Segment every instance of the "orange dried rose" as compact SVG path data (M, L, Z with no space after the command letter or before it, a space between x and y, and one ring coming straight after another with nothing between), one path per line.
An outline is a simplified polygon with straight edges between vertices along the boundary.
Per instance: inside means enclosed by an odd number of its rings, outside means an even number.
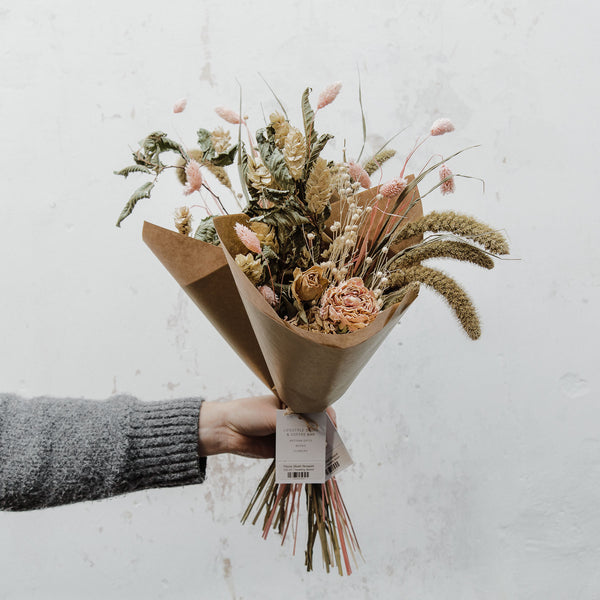
M303 272L298 267L294 271L294 280L291 287L291 292L295 299L301 302L306 302L316 300L320 297L329 284L328 280L322 276L323 272L323 267L316 265Z
M361 278L354 277L326 290L321 299L320 315L322 319L335 325L340 329L346 329L350 332L356 331L365 327L374 320L379 311L377 299L373 291L365 286Z

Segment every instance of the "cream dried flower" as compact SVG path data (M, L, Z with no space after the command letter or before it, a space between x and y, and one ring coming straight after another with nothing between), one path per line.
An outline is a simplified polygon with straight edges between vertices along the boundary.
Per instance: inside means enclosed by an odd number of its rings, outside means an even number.
M249 157L248 166L248 177L251 185L258 190L260 190L265 187L273 187L274 183L273 177L267 167L264 165L259 157L254 157L256 158Z
M286 164L294 180L298 180L302 177L304 169L306 150L306 143L304 137L300 131L295 128L291 128L284 141L283 153Z
M430 134L433 136L437 136L454 131L455 128L452 122L447 118L442 118L435 120L431 127Z
M301 269L297 268L293 271L294 280L291 286L291 292L294 298L300 302L308 302L318 300L329 285L329 281L323 276L324 268L318 265L315 265L303 272Z
M264 222L258 221L250 221L249 226L259 239L261 246L270 246L276 253L278 250L278 244L275 229Z
M444 195L455 192L455 182L453 173L449 167L444 163L439 170L440 181L442 182L440 186L441 193Z
M290 125L283 115L282 116L279 112L275 112L270 115L270 123L274 130L275 134L275 140L276 144L280 149L283 148L285 140L290 130Z
M262 277L263 268L260 260L255 259L251 252L245 255L241 254L237 254L235 258L236 263L253 284L257 284Z
M374 292L366 287L360 278L354 277L329 288L324 293L321 300L320 317L325 321L332 323L339 329L351 332L356 331L365 327L374 320L379 312L378 300Z
M223 153L229 148L231 141L231 136L229 132L220 127L214 130L211 134L211 141L216 153L219 154Z
M325 159L319 158L315 163L308 178L306 186L306 199L309 211L317 215L322 213L330 199L333 191L331 174Z
M175 225L180 234L187 236L191 233L191 225L192 217L189 206L183 206L178 208L177 208L174 214L174 219Z

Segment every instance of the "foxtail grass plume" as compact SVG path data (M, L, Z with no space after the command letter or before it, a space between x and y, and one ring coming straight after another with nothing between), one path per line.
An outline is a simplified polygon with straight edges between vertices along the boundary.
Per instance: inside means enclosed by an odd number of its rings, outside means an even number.
M486 252L471 244L452 240L436 240L422 243L406 250L399 256L394 258L390 266L390 270L401 269L420 263L425 260L433 258L448 258L472 263L487 269L492 269L494 266L494 261Z
M261 245L258 236L249 228L240 223L235 223L235 231L238 237L243 244L250 250L255 253L260 254L261 252Z
M350 160L348 167L348 171L352 179L356 182L360 183L361 187L368 189L371 185L371 181L369 175L364 168L360 165Z
M239 124L244 122L238 113L230 109L221 106L215 108L216 114L226 121L232 124Z
M497 231L469 216L457 214L452 211L438 212L434 211L404 226L394 237L394 241L404 240L417 235L421 235L426 232L438 233L443 232L450 232L462 237L467 238L484 247L487 251L497 255L505 255L509 253L509 246L503 235Z
M455 192L455 182L454 178L453 173L449 167L444 163L439 170L439 174L441 183L440 188L442 194L444 195Z
M380 187L379 193L385 198L388 199L394 199L399 197L401 193L405 190L408 184L407 180L403 178L398 177L393 179Z
M333 102L339 93L342 87L342 83L338 81L330 85L321 92L318 99L317 110L321 109Z
M388 160L392 158L396 155L396 151L392 149L383 149L376 154L364 164L364 168L366 172L370 175L374 173Z
M173 112L176 113L180 113L184 111L187 105L187 99L185 98L180 98L175 104L173 108Z
M394 288L401 288L412 282L418 282L430 287L443 296L453 310L461 325L471 339L475 340L479 338L481 334L480 324L475 307L467 294L455 281L440 271L419 265L389 274L390 285Z
M201 189L203 182L203 178L200 169L200 164L192 158L187 164L185 168L186 184L184 190L184 195L189 195Z
M430 134L433 136L437 136L454 131L455 128L452 122L447 118L442 118L435 120L431 127Z

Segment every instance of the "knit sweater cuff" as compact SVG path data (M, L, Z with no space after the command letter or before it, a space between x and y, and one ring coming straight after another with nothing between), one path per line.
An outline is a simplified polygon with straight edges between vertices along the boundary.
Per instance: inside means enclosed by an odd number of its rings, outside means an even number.
M199 431L199 412L202 400L197 398L147 403L135 403L131 415L129 438L129 458L130 467L126 486L129 490L186 485L204 482L207 459L198 455Z

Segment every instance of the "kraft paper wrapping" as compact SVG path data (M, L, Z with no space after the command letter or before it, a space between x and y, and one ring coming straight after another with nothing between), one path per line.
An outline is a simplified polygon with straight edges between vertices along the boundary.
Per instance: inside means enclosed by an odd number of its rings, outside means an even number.
M234 258L238 253L247 254L248 250L241 242L235 233L234 226L236 222L247 224L249 219L244 213L214 218L214 223L235 282L272 378L276 394L289 408L298 413L321 412L341 397L416 297L416 291L407 295L401 302L380 313L368 327L358 331L339 335L305 331L281 319L235 262ZM361 193L359 200L364 203L373 198L378 190L372 189ZM411 212L410 221L422 215L421 203L417 203ZM335 218L335 210L339 215L339 209L334 205L332 209ZM419 238L407 241L404 245L416 242ZM401 249L399 245L394 247L395 252Z
M417 291L407 295L402 302L385 310L365 329L340 335L304 331L282 320L232 259L238 253L247 254L248 250L241 244L234 231L235 222L247 223L248 216L240 214L214 218L214 223L223 245L218 247L147 222L143 226L143 239L164 266L247 365L290 409L298 413L320 412L340 398L416 297ZM375 188L361 193L357 200L362 203L370 202L377 192ZM423 216L420 202L407 214L407 222ZM413 238L392 246L391 253L418 242L420 238ZM331 224L339 215L338 203L332 203ZM378 203L380 210L389 210L384 200Z
M269 388L273 389L273 382L243 305L221 247L215 246L147 222L144 222L142 237L145 242L177 282L247 365Z

